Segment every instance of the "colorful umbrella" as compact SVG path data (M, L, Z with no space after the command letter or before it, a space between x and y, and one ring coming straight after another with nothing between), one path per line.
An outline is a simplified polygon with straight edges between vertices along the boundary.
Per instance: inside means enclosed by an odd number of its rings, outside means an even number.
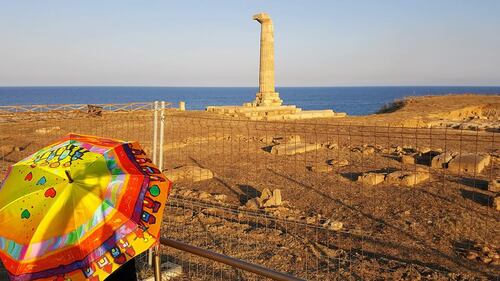
M0 257L12 280L102 280L127 261L151 247L158 239L165 204L171 184L149 160L138 143L81 135L71 134L53 144L44 148L10 167L0 190Z

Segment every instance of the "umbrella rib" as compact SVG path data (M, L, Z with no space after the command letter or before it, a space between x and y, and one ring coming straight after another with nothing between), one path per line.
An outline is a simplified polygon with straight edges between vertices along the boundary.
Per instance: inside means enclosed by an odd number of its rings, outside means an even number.
M72 206L73 218L75 218L76 217L75 212L76 207L75 202L75 198L71 193L72 202ZM77 228L76 224L76 220L73 219L73 230L76 230ZM80 238L78 234L77 237L77 244L80 244ZM82 255L82 253L79 247L78 250L81 258ZM77 184L75 184L75 187L79 185Z

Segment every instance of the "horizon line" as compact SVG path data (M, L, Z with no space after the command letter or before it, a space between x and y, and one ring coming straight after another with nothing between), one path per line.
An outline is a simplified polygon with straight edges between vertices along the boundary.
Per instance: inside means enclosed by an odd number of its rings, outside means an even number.
M27 88L60 87L60 88L67 87L119 87L128 88L132 87L141 88L260 88L257 86L202 86L180 85L113 85L0 85L0 88ZM294 86L276 86L276 88L332 88L339 87L337 88L348 87L495 87L493 88L500 87L500 84L496 85L490 85L462 84L458 85L442 84L416 85L405 84L397 85L393 85L389 84L387 85L330 85Z

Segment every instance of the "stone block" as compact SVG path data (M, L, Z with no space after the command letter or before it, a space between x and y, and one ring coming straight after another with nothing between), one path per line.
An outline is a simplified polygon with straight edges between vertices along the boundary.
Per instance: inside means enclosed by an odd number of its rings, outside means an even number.
M357 181L367 185L376 185L384 181L385 177L385 175L380 173L365 173L357 177L359 178L357 180Z
M173 182L180 181L190 181L194 182L206 180L213 178L213 172L207 169L202 168L197 166L183 166L181 167L164 171L163 173L169 180Z
M321 146L320 144L295 143L289 143L287 144L282 144L276 145L272 147L270 152L273 154L280 155L293 155L301 153L303 153L316 150L322 147Z
M271 198L265 201L262 207L266 208L267 207L281 206L282 205L282 201L281 190L279 189L274 189Z
M460 172L467 173L481 173L486 166L489 165L491 158L489 154L477 154L469 153L465 154L459 155L452 159L448 164L448 168L450 171L460 173Z
M449 152L444 152L446 153L442 153L432 158L431 163L431 167L434 168L438 169L442 168L446 168L447 164L453 159L454 154Z
M319 164L311 166L308 168L313 172L321 173L325 173L330 172L334 170L334 167L332 165L322 164Z
M270 199L272 197L272 193L270 189L266 188L264 188L261 193L260 199L262 200L260 201L264 201Z
M415 164L415 157L412 155L404 155L402 156L401 157L401 162L404 164Z
M386 176L386 182L391 183L397 184L402 186L411 187L423 182L427 181L430 177L429 173L424 171L396 171L391 173Z
M336 167L344 167L349 165L349 161L345 159L335 160L331 159L333 160L328 160L327 162L328 164L333 166Z

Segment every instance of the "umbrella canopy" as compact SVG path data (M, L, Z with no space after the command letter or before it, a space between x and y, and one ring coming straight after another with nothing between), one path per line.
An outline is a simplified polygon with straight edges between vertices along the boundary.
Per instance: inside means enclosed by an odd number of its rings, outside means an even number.
M30 280L35 279L58 280L102 280L128 260L151 247L158 239L165 203L171 184L151 162L137 142L129 142L83 135L70 134L55 143L44 148L10 167L0 190L0 257L12 280Z

